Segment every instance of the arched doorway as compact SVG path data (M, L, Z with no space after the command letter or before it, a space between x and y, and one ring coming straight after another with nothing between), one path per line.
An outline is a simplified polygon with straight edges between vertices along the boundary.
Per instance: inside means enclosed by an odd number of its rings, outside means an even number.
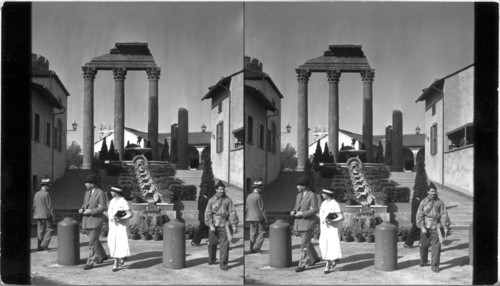
M414 163L414 157L413 153L410 149L406 148L403 148L403 155L402 157L404 169L406 171L413 171Z
M419 162L417 161L421 160L425 162L425 147L422 147L417 153L416 159L418 159L415 161Z
M199 164L199 154L198 150L194 147L192 146L188 146L188 150L189 166L190 168L197 169Z

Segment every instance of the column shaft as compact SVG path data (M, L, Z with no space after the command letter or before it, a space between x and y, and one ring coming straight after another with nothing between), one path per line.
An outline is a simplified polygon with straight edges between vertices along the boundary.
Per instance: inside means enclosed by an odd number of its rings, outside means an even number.
M115 90L114 123L114 145L118 152L120 161L124 160L124 125L125 119L124 115L125 109L125 96L124 83L126 72L126 68L117 68L113 69L115 84Z
M338 163L339 155L339 93L338 89L339 79L341 74L340 71L328 71L327 74L329 85L329 94L328 117L328 132L329 148L332 152L335 163Z
M303 171L306 161L308 158L308 89L307 85L311 72L307 70L296 70L298 79L298 112L297 135L297 171Z
M153 160L159 160L158 143L158 123L159 121L158 116L159 112L158 103L158 90L159 92L158 84L160 73L160 68L154 68L152 69L148 69L147 71L149 82L149 96L148 119L148 137L151 144L152 152L152 156Z
M363 135L363 142L365 146L367 162L371 163L374 162L373 157L373 102L372 86L374 74L374 70L367 70L361 72L363 83L363 129L362 127Z
M90 169L92 160L94 153L94 86L94 81L97 70L93 68L82 67L84 78L84 102L83 137L83 144L82 148L83 154L83 162L82 169Z

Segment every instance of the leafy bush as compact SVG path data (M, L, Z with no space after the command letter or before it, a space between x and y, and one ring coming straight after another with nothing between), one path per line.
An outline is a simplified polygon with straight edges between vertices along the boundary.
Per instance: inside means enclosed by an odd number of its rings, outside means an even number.
M130 237L131 236L138 235L140 230L139 226L137 225L130 225L129 230Z
M410 189L406 187L385 187L382 191L387 193L388 197L387 201L389 202L396 203L409 203L410 201Z
M342 172L338 170L340 169L329 167L322 167L320 171L322 177L325 178L333 178L336 176L342 175Z
M107 175L110 176L118 176L125 172L126 171L121 165L109 164L107 168Z
M192 201L196 201L196 195L197 191L196 186L192 185L172 185L168 188L173 194L173 200L181 200Z

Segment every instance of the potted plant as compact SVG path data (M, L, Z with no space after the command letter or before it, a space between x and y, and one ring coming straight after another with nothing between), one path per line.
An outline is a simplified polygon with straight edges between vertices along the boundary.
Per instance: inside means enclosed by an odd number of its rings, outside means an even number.
M355 243L356 242L362 242L364 241L363 234L363 230L359 229L361 228L356 228L354 231L353 235Z
M139 232L139 227L136 225L131 225L129 229L129 233L132 240L137 240L141 238Z
M375 238L374 229L372 228L365 228L364 232L363 233L365 240L368 243L373 243Z
M375 199L375 204L383 206L387 205L387 199L388 197L386 192L378 191L380 192L374 192L373 195Z
M106 237L108 236L109 226L107 221L105 221L105 223L104 221L101 229L101 233L100 236L102 237Z
M162 240L163 236L163 227L159 226L154 226L156 227L152 227L152 236L153 240L157 241Z
M350 227L345 227L343 230L342 234L343 238L343 241L348 242L354 241L353 240L353 229Z
M151 238L150 229L146 226L141 226L139 230L140 236L142 240L150 240Z

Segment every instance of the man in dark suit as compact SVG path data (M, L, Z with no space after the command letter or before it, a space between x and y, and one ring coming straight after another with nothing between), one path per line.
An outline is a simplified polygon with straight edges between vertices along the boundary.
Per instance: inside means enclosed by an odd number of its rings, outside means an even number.
M49 178L46 177L41 180L41 189L35 194L33 202L34 214L33 218L37 220L38 251L46 250L50 250L48 248L52 235L53 228L51 224L55 222L55 217L53 213L49 192L52 186L52 184Z
M83 204L79 211L79 213L83 214L82 229L88 230L89 240L89 247L90 251L86 265L84 266L84 270L88 270L92 269L94 263L101 263L108 258L99 240L99 239L104 219L103 211L107 210L107 201L105 193L101 189L97 187L97 177L95 174L91 174L86 177L85 183L86 191Z
M246 197L246 213L245 220L250 223L250 252L255 253L260 252L261 247L264 241L266 216L263 201L260 193L264 188L264 184L260 181L255 181L252 187L254 191Z
M208 233L208 227L205 223L205 212L208 201L208 199L206 191L200 191L200 194L198 200L198 215L199 225L191 242L191 245L196 246L200 246L201 241L203 237L207 237Z
M290 214L295 217L294 224L294 230L300 233L301 239L301 255L298 266L294 272L300 272L304 271L306 264L313 266L316 263L320 261L319 257L312 244L311 240L316 223L316 215L319 210L319 205L317 197L312 191L307 188L307 178L301 176L297 181L297 188L298 192L294 209L292 210Z

